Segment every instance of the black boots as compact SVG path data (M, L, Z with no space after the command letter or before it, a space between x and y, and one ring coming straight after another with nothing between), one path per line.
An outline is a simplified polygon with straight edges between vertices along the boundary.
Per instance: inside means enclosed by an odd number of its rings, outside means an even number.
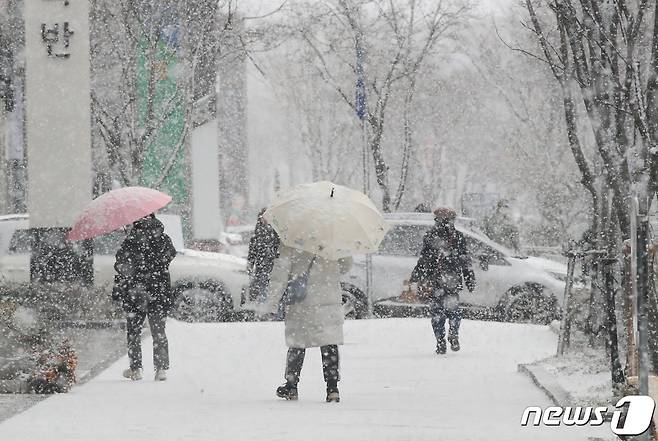
M290 383L286 383L276 389L276 393L277 397L292 401L298 400L298 390L297 385ZM340 402L339 389L338 391L337 385L328 385L326 391L326 402Z
M286 383L276 389L276 396L288 400L298 400L298 391L297 386L304 360L305 354L305 349L301 348L291 348L288 350L285 375ZM327 345L321 347L323 374L327 387L326 402L340 402L339 393L337 385L339 380L339 354L337 345Z
M444 338L442 338L437 340L436 353L441 355L446 353L446 342Z
M283 385L278 387L276 392L277 397L286 399L287 400L298 400L298 392L297 385L288 382Z
M305 355L305 349L299 348L289 348L287 355L286 368L285 375L286 383L276 389L276 393L277 397L286 399L287 400L298 400L298 391L297 386Z
M450 343L451 349L451 350L456 352L460 350L460 347L458 338L459 337L455 334L448 336L448 342Z
M448 335L448 343L450 343L450 349L455 352L460 350L460 346L459 341L457 335ZM442 355L446 353L446 341L443 337L437 340L436 353Z
M339 393L337 386L338 385L328 385L327 388L326 402L336 402L336 403L340 402L340 398Z

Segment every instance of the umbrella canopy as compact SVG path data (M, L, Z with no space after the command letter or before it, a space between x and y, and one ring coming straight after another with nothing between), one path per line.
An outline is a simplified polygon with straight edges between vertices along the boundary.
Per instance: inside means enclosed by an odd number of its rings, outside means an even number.
M103 194L89 203L67 236L69 240L78 240L87 239L106 234L148 215L165 206L172 200L171 196L156 190L144 187L124 187Z
M370 253L376 251L388 228L387 224L373 203L365 194L349 188L325 181L315 183L298 185L283 193L267 210L263 216L273 227L285 245L313 253L329 259L334 260L357 253Z

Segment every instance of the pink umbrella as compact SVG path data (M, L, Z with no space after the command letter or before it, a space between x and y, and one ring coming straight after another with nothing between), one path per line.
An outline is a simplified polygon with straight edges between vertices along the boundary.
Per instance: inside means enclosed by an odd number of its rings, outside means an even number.
M75 224L67 236L69 240L78 240L87 239L106 234L148 215L165 206L172 200L171 196L156 190L144 187L125 187L104 193L89 204L78 218Z

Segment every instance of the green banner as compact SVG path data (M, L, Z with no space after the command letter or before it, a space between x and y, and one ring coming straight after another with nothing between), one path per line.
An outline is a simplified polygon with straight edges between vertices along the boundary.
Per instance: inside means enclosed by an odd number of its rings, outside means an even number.
M153 107L152 122L158 124L159 128L153 135L148 146L141 171L140 184L147 187L154 187L170 161L174 152L181 142L185 125L185 116L183 96L176 77L173 73L179 62L174 45L159 42L154 64L150 67L146 55L146 44L141 45L138 57L137 85L139 94L140 116L143 126L147 123L148 104L150 99ZM185 169L185 146L179 150L174 163L159 189L171 195L173 199L173 204L184 213L188 211L190 182ZM149 80L152 68L156 79L153 95L149 97ZM164 123L160 124L161 119L166 115Z

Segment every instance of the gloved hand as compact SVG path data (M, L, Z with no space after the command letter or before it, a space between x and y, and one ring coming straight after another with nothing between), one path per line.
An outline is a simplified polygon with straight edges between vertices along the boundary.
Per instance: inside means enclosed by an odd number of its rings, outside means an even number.
M470 268L465 268L463 271L463 278L466 286L469 291L469 292L473 292L475 290L476 286L476 282L475 275L472 269Z
M257 318L259 321L276 321L277 319L277 314L273 313L268 313L266 314L258 315Z

